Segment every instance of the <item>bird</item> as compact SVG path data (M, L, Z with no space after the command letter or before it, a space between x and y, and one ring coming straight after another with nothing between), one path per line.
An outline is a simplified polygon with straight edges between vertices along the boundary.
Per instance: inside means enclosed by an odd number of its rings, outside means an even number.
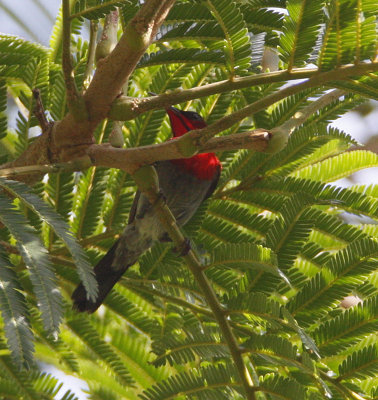
M96 300L89 299L82 283L79 284L72 294L73 308L78 311L92 313L96 311L114 286L122 277L126 270L137 262L139 257L151 247L157 241L165 242L170 240L160 223L156 210L143 193L137 190L131 207L127 224L119 238L94 268L95 277L98 284L98 294ZM158 176L160 192L175 218L178 225L183 226L188 222L202 203L213 194L219 180L222 166L220 161L214 153L200 153L189 158L160 161L153 163ZM173 135L172 140L181 136L191 130L205 128L206 124L201 115L192 111L185 111L171 106L166 108Z

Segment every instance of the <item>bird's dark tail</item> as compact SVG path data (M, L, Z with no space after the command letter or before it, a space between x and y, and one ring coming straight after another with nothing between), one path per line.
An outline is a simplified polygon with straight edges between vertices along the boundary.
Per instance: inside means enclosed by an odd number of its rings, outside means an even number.
M115 252L118 242L118 240L110 249L107 253L99 262L94 269L95 276L98 283L98 296L95 302L87 298L87 293L82 283L80 283L73 293L71 297L73 301L73 308L78 311L91 313L95 312L102 303L115 284L119 281L124 273L130 265L126 265L123 269L112 269L111 266L115 256Z

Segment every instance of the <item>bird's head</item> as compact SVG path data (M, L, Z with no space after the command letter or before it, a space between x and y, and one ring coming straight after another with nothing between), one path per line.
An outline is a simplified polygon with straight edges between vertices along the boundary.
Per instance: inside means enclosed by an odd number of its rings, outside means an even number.
M198 113L191 111L186 111L180 110L174 107L170 107L166 109L169 116L173 134L174 137L178 137L182 135L191 130L200 129L206 127L206 124L204 120Z

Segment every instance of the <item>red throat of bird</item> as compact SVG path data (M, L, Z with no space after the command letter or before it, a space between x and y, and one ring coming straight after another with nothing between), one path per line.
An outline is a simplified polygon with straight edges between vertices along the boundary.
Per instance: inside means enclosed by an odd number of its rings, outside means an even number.
M190 158L170 160L172 163L182 168L189 173L195 175L198 179L205 180L211 180L218 172L221 167L221 163L214 153L201 153L203 154L198 154ZM173 134L173 139L181 136L191 130L200 129L205 127L206 123L199 114L180 110L173 107L167 109Z

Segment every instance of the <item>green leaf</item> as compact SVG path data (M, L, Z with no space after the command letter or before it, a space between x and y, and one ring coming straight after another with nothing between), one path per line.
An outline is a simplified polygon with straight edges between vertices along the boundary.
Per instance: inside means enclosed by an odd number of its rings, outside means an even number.
M344 380L348 379L357 378L363 379L367 377L376 377L378 372L378 354L376 345L371 345L373 346L366 347L361 350L354 352L347 357L339 367L339 379Z
M30 373L22 370L18 370L14 365L10 357L6 355L2 355L0 358L0 374L1 378L12 384L13 387L16 393L15 399L36 400L41 400L41 394L36 391L33 386L33 382L31 378ZM5 346L1 341L0 345L0 349L4 352Z
M62 306L60 293L56 285L56 278L52 267L49 261L46 250L43 246L39 238L33 228L29 226L26 220L15 208L11 202L4 195L0 194L0 207L1 211L0 218L1 222L5 225L16 239L18 249L24 261L30 272L30 277L36 297L38 306L41 311L45 329L51 333L56 335L62 316Z
M128 0L76 0L73 7L73 11L71 15L71 19L84 17L84 18L92 20L96 20L105 17L109 13L119 7L126 5L127 6L131 5L131 2Z
M146 314L142 309L132 302L125 296L118 292L113 289L107 297L104 304L110 309L116 313L120 316L131 326L135 327L139 331L143 332L147 335L149 334L155 321Z
M205 63L217 65L224 65L225 61L224 55L218 50L212 50L208 51L197 48L180 48L176 49L164 50L149 54L145 54L140 60L137 67L142 68L155 65L181 63L194 64Z
M378 100L378 89L377 78L378 78L377 74L372 73L371 76L363 77L359 79L346 79L342 81L332 82L334 86L360 95L374 100Z
M199 42L203 40L224 40L224 34L219 24L214 21L209 22L193 24L193 22L186 22L181 24L177 26L174 26L161 36L158 41L163 42L186 40L193 39L191 40L196 40Z
M231 75L241 74L250 68L251 54L251 47L247 28L243 16L235 2L226 0L207 0L206 5L223 30L225 39L219 42L215 47L223 49L226 59L226 64Z
M0 34L0 75L8 70L16 72L15 77L22 77L25 70L22 67L26 65L35 58L42 59L48 55L48 49L36 43L30 42L18 37L4 34ZM18 70L10 68L13 66L21 66Z
M53 228L54 231L67 247L73 258L78 269L79 275L90 299L95 299L97 295L97 283L94 277L92 266L89 263L86 255L70 231L68 225L58 214L37 196L30 192L29 188L25 185L19 182L0 179L0 186L5 188L22 201L30 208L37 213L40 218Z
M256 292L257 293L242 292L237 294L225 295L222 299L222 303L226 304L228 312L232 315L236 313L245 314L255 314L259 317L265 319L269 321L273 321L277 320L280 316L280 304L268 298L268 296L264 294Z
M213 250L210 260L211 267L226 267L244 270L249 268L262 270L278 276L282 276L282 274L277 267L277 262L276 255L268 248L261 246L248 243L238 243L236 244L232 244L222 245Z
M229 350L225 342L220 339L219 329L211 329L210 327L196 326L195 329L191 329L185 328L186 338L172 333L166 334L153 343L153 350L157 353L158 357L153 362L154 366L164 365L167 361L170 365L181 364L185 364L196 360L196 356L205 361L212 361L230 356Z
M252 233L259 236L265 236L272 222L270 219L266 218L259 214L252 213L248 208L237 205L230 202L216 200L218 201L212 201L210 206L207 211L207 215L220 218L233 224L240 229L246 230L250 234Z
M28 311L25 298L22 292L14 266L10 264L9 260L0 252L0 306L4 327L5 335L7 339L7 343L11 351L12 357L18 368L30 368L34 363L33 353L34 349L33 342L33 335L31 331L28 315Z
M259 379L259 387L258 391L269 393L277 396L277 398L289 400L296 399L305 399L305 392L304 388L298 382L294 380L289 378L285 378L281 376L276 374L271 373L265 375Z
M205 368L193 369L189 372L182 372L163 381L143 392L139 397L143 400L158 400L178 398L181 395L190 395L195 394L199 396L206 396L201 398L206 398L226 400L233 396L233 392L231 384L235 384L236 376L236 372L233 367L227 365L220 364L213 366L209 366ZM226 395L222 388L228 387L230 391Z
M72 230L78 238L85 238L95 233L99 233L102 231L101 226L101 212L103 205L105 195L106 181L109 172L104 169L94 167L84 172L78 184L77 191L74 198L74 204L73 211L76 217L72 224Z
M243 344L243 349L248 352L254 353L264 356L270 356L274 358L278 357L282 357L285 361L285 363L291 363L291 365L298 365L297 358L297 354L298 350L297 347L292 345L289 341L284 338L278 336L272 335L262 335L252 334Z
M365 1L336 0L331 2L328 7L326 26L323 34L322 43L318 59L318 66L322 69L327 70L340 65L355 62L374 57L374 53L376 48L376 31L374 19L369 12L369 7L364 6ZM366 17L364 18L363 13L366 9Z
M151 359L152 358L151 349L148 338L141 336L137 338L135 336L125 335L123 327L115 331L113 337L113 341L112 343L119 353L121 357L127 365L133 378L135 379L136 383L142 385L142 387L148 387L157 382L168 377L169 376L169 372L168 368L158 367L152 364Z
M327 357L341 352L350 346L358 342L369 334L374 334L378 329L378 299L376 295L373 298L367 299L361 304L346 310L341 314L327 321L322 322L315 330L312 334L319 347L320 352Z
M88 318L84 318L79 316L76 316L69 319L67 322L68 327L86 344L91 351L111 369L121 384L128 386L132 385L133 381L127 368L118 355L113 349L110 344L107 343L103 340L90 322Z
M178 2L169 12L165 22L170 24L174 23L190 21L195 22L204 22L211 21L213 18L211 14L205 5L200 3L195 3L195 4L188 2Z
M376 270L377 264L375 260L378 250L377 242L370 239L361 239L353 242L348 246L336 253L334 257L330 258L325 267L309 281L302 288L289 302L287 306L289 310L302 324L307 323L313 323L317 316L321 316L326 310L330 311L331 308L338 303L355 288L364 281L369 274Z
M378 155L369 151L359 150L348 152L325 160L305 168L299 170L291 175L295 177L320 181L325 182L331 182L348 176L355 172L365 168L378 167Z
M324 1L299 0L288 0L287 5L288 15L284 18L283 33L280 37L280 43L279 48L281 59L287 65L288 71L295 67L303 66L308 59L315 46L320 30L321 25L323 21L323 13Z

